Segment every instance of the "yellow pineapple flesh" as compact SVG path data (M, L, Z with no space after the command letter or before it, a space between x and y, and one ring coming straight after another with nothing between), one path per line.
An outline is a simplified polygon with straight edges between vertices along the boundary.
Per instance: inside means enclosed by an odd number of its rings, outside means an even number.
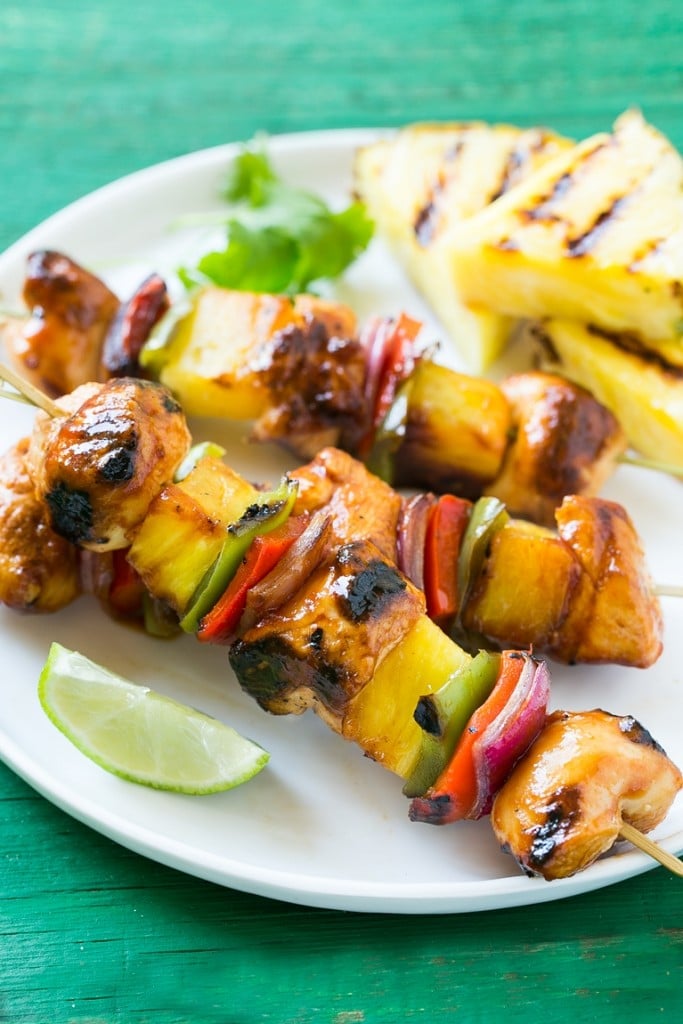
M204 457L182 482L166 485L154 499L128 553L128 560L138 573L149 591L168 603L181 617L185 612L197 587L220 553L226 538L228 526L240 518L248 506L258 499L258 492L234 471L214 457Z
M616 122L613 132L596 135L557 157L451 233L450 270L464 299L500 314L522 318L558 317L592 324L607 331L630 332L670 364L683 365L683 160L668 140L634 112L627 112Z
M629 351L625 346L629 340L603 334L578 322L550 318L539 325L541 359L547 368L555 370L591 391L594 396L617 416L631 446L646 457L683 467L683 376L647 357L647 352Z
M295 317L291 300L283 296L264 295L228 290L216 287L205 287L193 298L191 309L176 327L170 342L169 354L160 372L160 379L178 398L188 415L227 417L237 420L257 419L268 408L269 394L260 372L259 357L261 351L275 333L290 324Z
M357 742L368 755L403 778L411 771L422 741L422 730L412 717L419 698L440 688L453 673L468 663L472 658L423 614L405 636L381 661L372 679L349 704L344 715L342 733L347 739Z
M514 322L478 303L464 303L456 287L449 267L448 250L463 223L571 144L567 140L542 129L521 129L510 126L472 122L420 124L406 127L394 135L359 150L354 165L354 187L389 244L454 341L470 371L482 372L500 355Z

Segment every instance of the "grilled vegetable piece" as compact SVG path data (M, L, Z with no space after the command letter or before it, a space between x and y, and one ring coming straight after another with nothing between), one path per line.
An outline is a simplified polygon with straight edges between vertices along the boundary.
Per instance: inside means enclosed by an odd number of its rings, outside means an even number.
M425 487L438 492L453 492L468 498L478 497L486 486L498 478L507 447L511 424L510 404L498 385L490 381L457 373L442 365L424 359L411 376L404 436L395 460L397 484Z
M476 216L454 237L451 268L464 299L505 315L524 318L559 317L592 324L608 331L632 333L667 362L682 367L683 267L683 160L666 138L645 122L639 114L631 110L618 119L612 133L597 134L557 157Z
M107 332L102 345L101 362L104 377L143 376L139 361L140 352L152 329L161 318L169 310L170 303L165 282L158 274L154 273L146 278L127 302L121 304Z
M356 319L350 308L305 295L292 298L206 287L191 297L184 317L174 310L169 314L177 320L163 346L158 347L153 335L140 358L177 395L188 415L228 417L237 420L258 420L253 430L259 440L276 439L309 458L326 443L353 447L364 426L362 393L365 371L365 356L357 336ZM167 332L163 319L158 332Z
M74 546L53 531L45 503L38 498L27 463L29 439L25 437L0 458L0 601L16 610L42 612L54 612L72 602L80 594L79 553Z
M446 760L439 758L439 771L432 779L428 789L421 791L411 803L410 819L438 825L468 818L475 820L489 813L494 797L514 766L543 728L550 691L550 681L547 666L526 652L506 651L494 662L493 679L486 698L479 701L461 730L450 756ZM473 665L480 659L494 657L480 652Z
M642 346L634 347L630 336L609 334L581 323L558 319L548 319L533 328L543 364L550 370L558 371L586 388L617 416L632 447L647 457L677 466L683 466L683 372L663 363Z
M469 307L460 297L448 264L448 253L462 223L533 172L571 143L542 129L521 130L510 126L475 123L415 124L358 151L354 167L354 186L380 230L455 342L468 366L474 373L485 369L501 352L511 328L511 320L480 307Z
M301 713L311 706L337 732L342 731L344 717L351 701L371 681L380 662L424 614L424 598L369 541L347 544L329 554L313 572L304 587L280 607L264 617L233 644L229 654L231 664L243 689L252 695L263 708L275 714Z
M665 817L678 791L683 787L683 776L648 732L633 717L619 717L598 709L579 713L557 711L550 716L543 731L495 797L490 820L498 840L528 875L540 875L548 880L570 876L584 869L618 840L622 820L643 832L651 831Z
M641 544L631 520L621 506L601 498L566 497L556 514L558 533L514 519L497 532L461 615L463 629L502 647L528 647L564 662L608 662L646 667L655 662L662 650L662 615L644 561Z
M100 279L61 253L42 249L29 256L23 290L23 297L30 312L29 321L9 318L0 325L0 330L7 349L21 374L52 397L60 396L89 381L100 379L100 352L106 334L119 306L119 300Z
M512 433L501 471L486 490L505 503L510 513L544 525L553 525L555 511L566 494L596 494L616 467L616 460L626 447L626 437L614 415L585 390L557 375L527 372L513 375L502 382L501 388L512 410Z
M240 476L215 457L208 456L201 459L190 473L181 481L165 485L151 503L133 541L128 558L150 592L165 601L181 616L185 614L197 588L220 554L226 540L229 525L239 519L247 508L258 499L259 492Z
M367 470L363 464L346 453L335 448L325 448L308 463L289 474L299 485L299 492L292 514L324 510L331 523L330 545L338 546L356 540L370 540L390 561L396 561L397 525L402 503L400 496L390 487Z
M52 528L68 540L82 547L101 551L130 546L133 535L162 486L168 481L189 449L190 436L182 409L162 385L122 377L100 385L83 385L59 401L67 414L62 417L37 416L29 453L31 472L38 496L49 508Z
M259 536L279 527L289 518L296 496L297 484L285 477L274 491L261 494L242 511L241 515L228 524L222 547L216 560L200 581L180 624L186 632L195 632L202 618L210 612L226 590L255 539Z

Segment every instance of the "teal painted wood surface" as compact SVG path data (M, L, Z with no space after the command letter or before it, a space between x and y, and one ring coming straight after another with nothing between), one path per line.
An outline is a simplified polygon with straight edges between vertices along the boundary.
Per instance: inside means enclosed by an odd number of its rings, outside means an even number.
M5 247L46 215L103 183L158 160L255 133L398 123L431 118L474 118L546 124L576 136L605 128L622 109L634 104L683 147L683 10L679 2L568 2L526 4L489 0L466 4L438 0L340 3L207 0L51 0L5 0L0 10L0 247ZM357 915L288 906L200 882L132 854L73 821L0 765L0 1020L18 1024L94 1024L163 1022L339 1024L434 1020L487 1021L526 1021L535 1014L551 1020L670 1021L680 1019L683 1006L683 886L661 869L590 895L532 908L439 918Z

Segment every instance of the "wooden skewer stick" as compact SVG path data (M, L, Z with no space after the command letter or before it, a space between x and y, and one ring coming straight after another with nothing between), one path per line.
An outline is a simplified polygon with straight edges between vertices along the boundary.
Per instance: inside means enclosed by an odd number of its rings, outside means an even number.
M677 876L683 877L683 863L676 857L664 849L642 832L626 822L622 822L620 836L650 856Z
M0 378L8 383L31 404L36 406L52 417L66 415L65 411L41 391L6 365L0 363Z
M683 597L683 586L668 584L656 584L653 588L655 595L659 597Z
M617 458L618 463L636 466L661 472L671 476L683 478L683 467L667 462L649 458L630 453L624 453Z

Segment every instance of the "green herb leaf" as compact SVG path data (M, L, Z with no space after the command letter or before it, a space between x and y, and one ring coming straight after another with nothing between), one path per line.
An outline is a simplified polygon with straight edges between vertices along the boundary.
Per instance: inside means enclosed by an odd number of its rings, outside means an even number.
M208 253L199 260L195 268L182 268L181 278L187 287L212 282L222 287L265 292L294 293L306 290L312 282L336 278L368 246L374 228L362 203L355 202L340 212L332 212L322 199L311 193L288 185L277 176L264 151L247 149L234 161L229 174L225 194L231 206L226 217L227 241L225 249Z

